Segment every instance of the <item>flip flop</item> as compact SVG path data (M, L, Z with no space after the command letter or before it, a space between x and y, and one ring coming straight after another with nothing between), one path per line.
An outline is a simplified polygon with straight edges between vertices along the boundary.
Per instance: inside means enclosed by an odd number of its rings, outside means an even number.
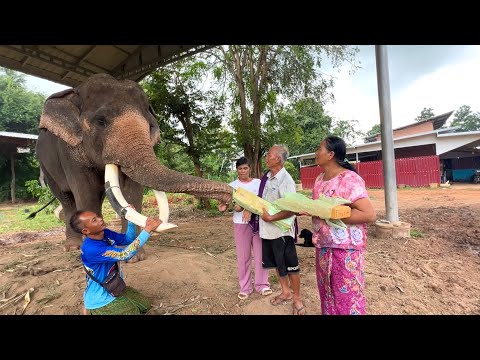
M292 301L293 300L293 296L290 298L283 298L279 295L277 296L271 300L270 301L271 305L276 306L281 305L285 305Z
M261 295L266 296L267 296L273 293L273 292L270 288L266 288L261 291Z
M306 311L304 306L300 306L298 309L294 304L293 309L293 315L305 315L306 313Z
M237 295L240 300L244 300L248 298L249 295L245 293L241 292L239 293L237 294L239 295Z

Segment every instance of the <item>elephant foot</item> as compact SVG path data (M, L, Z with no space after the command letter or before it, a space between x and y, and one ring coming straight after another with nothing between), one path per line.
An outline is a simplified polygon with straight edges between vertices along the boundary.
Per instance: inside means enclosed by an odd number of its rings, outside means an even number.
M146 259L146 253L144 249L143 250L143 246L132 258L126 261L128 263L134 263L140 261L142 261Z
M77 250L79 250L82 243L82 241L76 241L72 240L70 241L66 241L64 245L64 251L67 252Z

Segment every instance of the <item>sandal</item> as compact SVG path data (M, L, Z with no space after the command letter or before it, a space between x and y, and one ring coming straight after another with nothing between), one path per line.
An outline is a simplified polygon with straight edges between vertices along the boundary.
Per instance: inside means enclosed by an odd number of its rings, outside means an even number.
M304 306L303 305L297 308L294 304L293 306L293 315L306 315L306 311Z
M270 301L271 305L276 306L281 305L285 305L289 303L289 302L293 300L293 296L289 298L284 298L279 295L277 296L271 300Z
M265 288L261 291L261 295L266 296L270 295L274 292L269 288Z
M239 292L238 295L237 295L240 300L244 300L248 298L249 295L245 293L241 292Z

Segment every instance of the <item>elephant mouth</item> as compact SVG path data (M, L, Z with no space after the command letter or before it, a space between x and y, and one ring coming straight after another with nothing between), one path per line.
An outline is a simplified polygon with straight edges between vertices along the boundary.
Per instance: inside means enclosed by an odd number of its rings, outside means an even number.
M106 195L115 212L119 215L130 221L136 225L145 228L147 217L139 213L128 204L123 195L120 189L119 182L119 169L117 165L113 164L107 164L105 167L105 183ZM154 231L161 232L178 226L168 222L169 214L169 207L166 195L164 192L153 190L158 204L159 212L159 217L162 222Z

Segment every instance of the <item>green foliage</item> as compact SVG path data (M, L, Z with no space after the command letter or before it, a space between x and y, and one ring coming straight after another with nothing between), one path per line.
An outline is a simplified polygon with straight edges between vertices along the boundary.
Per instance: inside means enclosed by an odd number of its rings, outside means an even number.
M278 277L272 273L270 274L269 275L269 283L274 285L278 285L279 283Z
M300 176L298 168L291 162L290 161L286 161L284 165L285 168L295 181L296 181L300 180Z
M421 114L414 119L418 122L421 121L434 117L435 115L432 108L427 108L425 107L421 112Z
M336 120L331 134L341 137L345 142L348 147L353 144L355 140L358 136L364 136L360 131L356 130L359 126L358 120Z
M268 133L267 139L264 140L268 148L275 143L283 143L287 145L289 149L290 155L296 155L313 152L323 138L329 134L332 124L332 119L324 110L322 104L318 101L310 97L301 99L292 105L278 110L275 115L268 119L265 125Z
M51 191L49 187L41 187L41 186L38 180L30 180L25 182L25 186L27 190L34 198L38 199L38 204L43 206L44 204L48 203L51 199L55 197ZM42 211L48 214L53 213L56 207L60 205L58 198Z
M219 201L218 201L214 199L207 199L207 200L209 203L208 216L213 217L217 216L222 215L222 212L219 211L218 208ZM203 202L199 200L198 202L197 200L196 208L201 210L205 210L206 209Z
M352 63L352 70L357 69L354 60L358 49L347 46L325 45L296 45L292 46L280 45L229 45L210 52L215 63L215 79L225 82L223 88L229 93L226 99L230 104L230 125L234 129L236 144L252 162L253 175L258 177L259 163L263 155L273 143L286 143L291 149L291 153L299 151L301 144L310 144L312 139L302 139L307 133L302 131L293 114L283 108L282 104L292 104L302 99L310 97L321 104L334 97L328 91L333 84L333 78L321 73L322 61L329 59L334 69L346 62ZM315 143L319 134L312 134Z
M379 124L374 124L371 129L364 135L368 136L373 136L381 133L381 125Z
M202 88L207 76L207 65L204 61L191 57L164 67L151 74L143 83L146 92L155 110L159 114L158 121L161 132L162 143L155 148L158 156L166 162L167 166L178 171L204 177L218 178L226 175L227 170L223 168L224 162L230 158L234 150L232 146L232 134L222 126L222 117L224 109L224 99L218 92ZM188 165L189 160L194 166Z
M25 83L25 75L11 70L0 68L0 131L5 131L34 134L38 134L38 125L44 102L46 98L45 95L27 90Z
M231 166L231 159L235 157L233 151L214 150L211 153L204 156L202 165L203 165L202 169L204 174L204 177L209 179L214 180L225 182L229 182L234 180L230 180Z
M325 112L321 103L313 98L310 97L301 99L291 106L279 108L274 116L269 116L264 126L268 135L262 142L267 149L275 143L283 143L287 145L289 149L290 155L296 155L314 152L323 138L329 135L336 135L342 137L348 145L352 144L359 135L364 135L358 130L359 126L358 120L335 120Z
M410 233L411 237L416 238L420 238L426 236L420 231L415 229L411 229Z
M45 95L27 90L25 83L25 75L11 70L0 68L0 131L15 132L21 133L38 134L38 124L42 109L45 99ZM15 154L14 158L16 197L20 199L26 199L30 198L29 194L24 186L25 182L39 176L38 163L33 154ZM8 154L0 154L0 202L10 198L11 169L10 158Z
M15 187L16 191L15 194L17 199L32 199L32 196L28 192L25 186L25 182L34 178L39 178L39 166L34 154L15 154L14 158L15 174ZM7 156L0 154L0 201L4 201L11 198L11 167L10 156Z
M462 130L467 131L476 131L480 130L480 112L472 113L470 106L464 105L459 108L459 110L454 113L454 118L450 126L459 126Z
M154 146L154 150L161 163L171 169L184 173L191 175L195 175L195 173L191 160L185 151L184 147L180 145L170 142L166 139L161 138L160 142Z

